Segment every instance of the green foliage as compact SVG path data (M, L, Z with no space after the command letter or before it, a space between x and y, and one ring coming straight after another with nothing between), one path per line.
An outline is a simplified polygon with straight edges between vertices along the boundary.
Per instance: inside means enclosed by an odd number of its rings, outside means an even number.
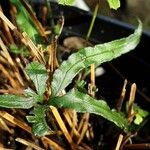
M17 108L28 109L34 106L34 102L35 103L33 98L29 96L20 96L7 94L5 95L0 95L0 107L11 108Z
M96 45L95 47L88 47L81 50L71 55L68 60L63 62L60 67L56 70L53 76L52 85L52 95L46 105L43 102L44 97L44 93L47 87L46 82L48 78L48 74L44 65L37 62L33 62L26 67L26 71L29 76L33 82L36 89L36 91L34 91L29 88L24 91L24 96L6 95L0 95L0 106L8 108L20 108L27 109L33 107L32 115L26 117L28 121L33 124L32 129L35 135L42 136L46 134L49 130L48 126L45 119L45 115L48 108L48 106L52 105L58 107L75 109L78 112L83 112L81 113L87 112L96 114L101 116L114 123L119 127L123 129L128 130L128 126L126 118L119 113L115 111L110 109L106 102L102 100L96 100L88 95L80 92L74 89L67 93L63 96L59 97L59 93L67 87L71 82L76 75L83 69L89 67L93 62L97 66L103 63L111 60L123 54L128 52L136 47L139 42L142 31L142 25L140 21L138 27L133 34L127 37L107 43L103 44Z
M117 10L120 6L120 0L107 0L108 3L110 8Z
M27 119L29 123L32 123L32 130L34 134L40 137L46 135L50 129L47 124L45 117L50 105L54 106L58 108L67 108L76 110L77 112L84 113L86 112L96 114L101 116L117 125L119 127L127 131L128 127L127 119L121 114L110 108L104 100L97 100L86 94L82 92L85 92L84 88L85 82L81 81L77 82L77 87L80 91L73 89L64 95L60 97L59 93L67 87L72 81L75 76L83 69L87 68L93 63L98 66L105 62L109 61L122 55L132 50L136 47L139 42L141 36L142 30L142 24L139 20L139 25L135 32L129 36L125 38L120 39L110 42L102 44L99 44L94 47L90 47L84 48L77 52L71 55L68 60L64 61L58 69L54 72L52 82L51 84L52 94L47 102L44 103L44 94L47 87L48 73L45 66L37 62L33 62L28 65L25 69L28 75L32 81L36 90L34 90L28 87L21 96L6 94L8 95L0 95L0 107L10 108L33 109ZM16 20L19 28L27 33L29 37L33 39L38 44L40 37L38 32L30 16L19 0L10 0L15 5L17 9L17 13ZM142 109L138 108L135 123L141 122L142 118L148 115ZM120 6L120 0L107 0L111 8L116 9ZM10 47L13 52L19 55L21 50L22 52L21 54L26 55L25 51L14 45ZM58 0L59 4L67 5L71 5L75 0ZM60 27L56 25L55 29L58 35Z
M145 111L147 110L144 110L139 106L135 104L134 103L133 110L135 113L135 117L134 122L136 125L140 125L143 121L143 119L147 117L149 114L149 112Z
M75 0L58 0L58 3L64 5L72 5L74 1Z
M39 33L30 16L24 7L21 3L20 0L10 0L12 4L14 4L16 6L17 10L17 14L16 19L18 26L21 30L26 32L29 37L33 40L37 42L41 41L41 36L40 38Z
M58 95L60 91L64 90L71 82L76 75L83 69L89 66L93 63L97 66L103 63L111 60L118 57L123 54L128 52L132 50L136 47L139 42L142 31L142 25L140 21L138 27L133 34L125 38L124 38L110 42L103 44L96 45L95 47L90 47L84 48L79 51L78 52L71 55L68 60L63 62L60 67L56 70L53 76L52 85L52 91L53 97L57 96Z
M33 115L27 116L27 119L30 124L31 122L32 124L32 129L33 133L37 136L41 136L39 137L46 135L50 129L47 124L45 119L46 113L45 113L47 109L46 107L41 105L37 105L31 113Z
M80 92L74 89L72 90L63 96L59 97L52 98L50 101L50 105L52 105L59 108L67 108L77 110L75 111L84 113L86 112L96 114L101 116L114 123L119 127L126 130L127 128L128 130L128 124L126 119L121 114L116 112L116 111L110 109L106 102L102 100L96 100L88 95Z
M26 67L26 71L29 76L34 83L35 87L37 91L37 94L43 96L44 91L45 92L47 84L46 86L46 82L48 78L48 74L46 69L44 65L37 62L34 62L32 63Z
M10 46L11 53L12 51L14 54L19 55L19 54L25 57L28 56L29 56L29 52L27 48L23 46L22 45L19 49L16 45L13 44L11 45Z

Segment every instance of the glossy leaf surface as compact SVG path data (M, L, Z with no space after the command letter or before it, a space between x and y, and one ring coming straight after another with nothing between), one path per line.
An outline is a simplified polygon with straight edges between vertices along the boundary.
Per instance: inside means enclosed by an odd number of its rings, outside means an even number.
M35 106L33 111L32 114L33 115L27 116L27 118L28 122L32 123L32 130L34 134L35 135L41 137L39 136L43 136L47 134L49 130L49 128L47 124L45 119L46 115L46 107L38 105L36 106Z
M9 95L0 95L0 107L9 108L17 108L28 109L32 107L33 107L33 106L35 103L34 99L32 98L34 97L26 97L13 95L7 94Z
M135 32L129 36L125 38L102 44L99 44L93 47L89 47L81 49L81 50L76 53L72 54L68 59L69 60L64 61L61 65L55 72L53 76L52 85L52 93L54 97L58 95L60 91L64 90L71 82L76 75L83 69L89 66L94 63L97 66L105 62L111 61L111 60L120 56L134 49L138 44L139 43L142 32L142 24L139 20L139 25Z
M117 125L117 126L126 130L128 129L128 124L126 118L124 117L119 113L115 111L110 109L106 102L102 100L96 100L88 95L80 92L76 90L72 89L74 90L72 90L63 96L61 97L57 97L50 100L50 104L58 108L67 108L77 110L75 111L84 113L87 112L93 114L91 113L99 115L110 121L111 121Z

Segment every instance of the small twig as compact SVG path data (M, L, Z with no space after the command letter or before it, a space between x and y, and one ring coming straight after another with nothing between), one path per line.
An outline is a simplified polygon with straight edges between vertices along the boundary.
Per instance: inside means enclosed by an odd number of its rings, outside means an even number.
M90 75L91 79L91 83L89 87L90 89L90 93L89 94L93 97L95 97L95 87L96 89L95 80L95 64L92 64L90 69L91 71L91 77Z
M125 79L124 83L120 97L117 104L117 108L116 108L118 112L121 111L122 106L125 96L126 92L127 80Z
M136 89L136 85L134 82L131 87L130 96L129 95L128 109L128 122L131 123L133 119L134 116L133 107L135 99Z
M124 146L125 149L129 149L130 150L130 149L137 150L141 150L141 149L145 150L150 149L150 143L142 143L140 144L128 144Z

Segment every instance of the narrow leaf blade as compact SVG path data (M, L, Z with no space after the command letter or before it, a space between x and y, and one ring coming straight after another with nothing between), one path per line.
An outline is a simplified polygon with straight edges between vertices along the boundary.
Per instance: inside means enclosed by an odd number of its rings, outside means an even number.
M0 95L0 107L9 108L17 108L28 109L34 106L34 99L31 97L25 97L13 95Z
M26 71L29 76L34 83L35 86L37 91L38 95L42 95L45 91L46 87L46 81L48 78L48 74L44 65L37 62L33 62L26 67Z
M114 123L119 127L123 129L128 130L128 126L127 119L124 118L121 114L116 112L116 111L111 110L105 101L101 100L96 100L88 95L80 92L76 90L73 89L73 90L69 92L63 96L61 97L57 97L50 100L50 105L52 105L58 108L67 108L77 110L75 111L84 113L86 112L96 114L101 116L110 121Z
M50 129L47 124L45 119L46 113L45 113L46 111L46 107L38 105L36 106L35 106L33 111L32 114L34 114L26 117L29 123L32 123L32 130L34 134L35 135L40 137L46 135Z
M53 76L52 85L52 93L54 97L58 95L60 91L61 91L67 87L71 82L74 77L83 69L89 66L93 63L97 66L105 62L110 61L115 58L119 57L119 56L132 50L138 45L142 32L142 24L139 20L139 25L135 32L129 36L125 38L102 44L97 45L94 47L88 47L81 50L76 53L72 54L68 59L68 60L63 62L60 67L56 70Z
M37 41L41 41L41 37L40 37L37 29L36 28L36 27L33 22L30 16L24 7L19 0L11 0L11 3L15 5L17 9L17 13L16 20L18 25L21 30L26 32L31 39L32 37L32 40Z

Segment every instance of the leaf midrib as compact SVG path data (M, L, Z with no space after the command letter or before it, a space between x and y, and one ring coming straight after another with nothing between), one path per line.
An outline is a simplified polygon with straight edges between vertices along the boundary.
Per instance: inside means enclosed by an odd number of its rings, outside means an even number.
M66 76L66 73L67 75L69 71L78 64L82 61L82 62L85 61L85 60L90 58L93 57L104 54L105 53L111 53L112 51L112 53L116 50L108 51L106 50L100 53L97 53L88 57L86 56L83 58L82 58L71 66L66 72L64 75L64 76L60 85L55 93L56 93L56 96L60 90L60 88L64 82L64 80ZM117 50L118 49L123 45L128 45L128 43L122 43L124 44L119 44L121 45L117 46ZM133 42L136 38L137 37L134 38L133 36L132 40ZM125 38L123 39L121 40L128 40ZM131 36L130 36L126 38L131 38ZM77 74L82 68L76 73ZM116 42L118 41L114 41L112 42ZM110 43L112 43L111 41Z

